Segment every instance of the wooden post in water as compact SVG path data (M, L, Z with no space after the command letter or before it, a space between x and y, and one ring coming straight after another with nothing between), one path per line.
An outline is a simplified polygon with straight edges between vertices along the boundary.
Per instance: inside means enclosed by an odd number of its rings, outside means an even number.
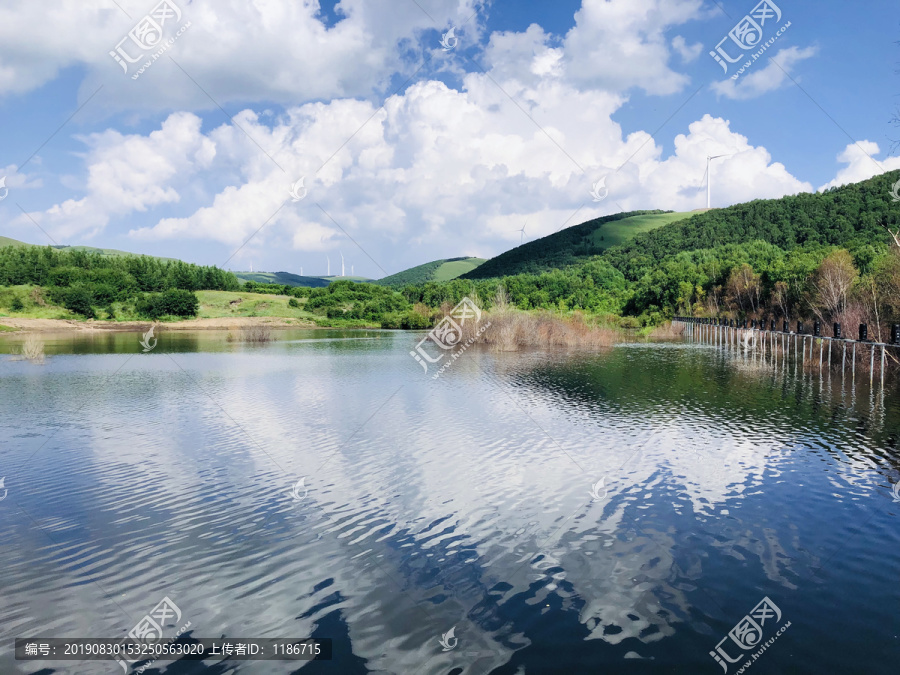
M883 343L881 346L881 388L883 389L884 385L884 381L885 359L885 347Z
M874 343L870 349L870 388L873 384L874 372L874 354L875 352L874 347Z
M847 344L845 340L843 343L843 348L842 371L842 380L844 376L846 360Z
M770 337L771 345L770 347L773 361L773 365L777 370L777 350L775 344L775 337L773 332Z
M824 347L824 342L820 337L820 356L819 365L820 371L821 371L823 359Z
M855 362L856 346L856 342L853 343L852 362L852 377L855 382Z
M832 360L831 354L832 344L833 340L829 339L828 341L829 349L829 362L828 360L829 367L829 371L831 368Z

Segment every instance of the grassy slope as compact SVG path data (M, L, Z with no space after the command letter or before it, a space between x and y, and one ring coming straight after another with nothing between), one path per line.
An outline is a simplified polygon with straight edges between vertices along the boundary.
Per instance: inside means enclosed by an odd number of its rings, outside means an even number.
M449 281L458 277L475 269L487 260L480 258L467 258L469 259L458 261L448 261L441 265L434 273L432 280L438 282Z
M636 216L619 221L610 222L594 231L590 238L593 244L603 250L623 243L642 233L651 231L660 227L691 217L692 213L672 213Z
M622 213L591 220L514 248L490 260L461 277L471 279L499 277L521 273L538 273L571 265L601 253L607 248L629 240L636 235L662 227L675 221L689 218L694 214L656 211L636 211Z
M277 317L303 319L312 322L312 314L300 308L293 308L288 305L288 296L238 292L220 291L195 291L201 305L197 318L252 317ZM297 299L301 304L305 303L305 299Z
M408 284L418 284L430 281L449 281L475 269L486 261L480 258L468 257L464 258L458 258L437 260L417 266L383 278L374 282L380 285L389 286L402 286Z
M297 308L289 307L289 296L225 291L195 291L201 305L197 318L249 317L269 317L293 319L309 325L344 327L380 326L359 320L328 319L320 314L315 314L304 309L306 298L297 298L301 306ZM241 302L233 304L237 299Z
M79 317L66 309L49 303L44 306L36 302L31 294L35 287L30 285L22 285L18 286L0 286L0 317L7 316L13 316L21 318L56 319L74 319ZM10 305L15 296L24 304L24 309L18 312L11 312Z
M11 238L0 236L0 247L11 246L16 246L18 247L23 246L27 246L28 244Z

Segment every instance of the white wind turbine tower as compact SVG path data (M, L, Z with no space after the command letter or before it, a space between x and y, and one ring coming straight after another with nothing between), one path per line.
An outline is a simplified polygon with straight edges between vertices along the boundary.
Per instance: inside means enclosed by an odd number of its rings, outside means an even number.
M708 156L707 159L707 209L711 209L711 177L710 166L711 160L724 157L729 157L736 153L730 154L725 154L714 156Z
M351 263L351 277L355 276L354 267Z
M341 259L341 277L344 277L345 275L344 259L342 253L343 252L340 253Z
M521 233L520 242L520 247L524 241L525 231L525 229L527 225L527 218L525 222L525 223L521 229L522 230L517 230Z

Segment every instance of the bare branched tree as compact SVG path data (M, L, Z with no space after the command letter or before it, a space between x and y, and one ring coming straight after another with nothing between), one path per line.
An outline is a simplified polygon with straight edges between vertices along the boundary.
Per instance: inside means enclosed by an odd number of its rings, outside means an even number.
M712 316L719 316L720 308L722 297L722 286L713 286L710 290L707 299L707 309Z
M753 268L748 263L743 263L739 266L734 268L729 276L727 283L727 292L732 302L736 301L742 312L750 311L755 314L759 309L761 297L761 276L753 272Z
M881 226L888 231L892 238L896 247L900 250L900 227L896 232L891 230L889 226L882 221L879 222Z
M788 320L790 315L790 302L789 287L787 283L783 281L777 281L772 292L772 304L779 309L785 321Z
M813 311L823 321L836 317L841 317L847 308L848 294L859 276L849 253L845 250L838 250L828 255L823 261L812 277L812 284L815 294L812 304Z

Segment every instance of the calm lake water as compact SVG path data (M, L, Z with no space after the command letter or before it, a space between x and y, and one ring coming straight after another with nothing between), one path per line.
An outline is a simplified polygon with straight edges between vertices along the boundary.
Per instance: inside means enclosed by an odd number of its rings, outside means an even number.
M182 614L164 627L167 638L189 621L188 637L316 637L333 639L334 661L155 663L149 673L498 673L724 673L710 651L735 659L726 672L779 673L896 673L900 657L900 506L891 489L900 477L900 401L894 389L870 391L867 381L768 367L696 343L634 344L597 352L498 354L472 347L435 381L408 354L422 335L375 331L285 331L275 343L259 346L227 343L219 332L163 332L154 351L142 354L138 334L66 335L48 339L43 366L0 356L0 513L0 673L122 673L114 662L14 661L12 648L15 637L122 637L166 596ZM15 353L20 341L5 336L0 353Z

